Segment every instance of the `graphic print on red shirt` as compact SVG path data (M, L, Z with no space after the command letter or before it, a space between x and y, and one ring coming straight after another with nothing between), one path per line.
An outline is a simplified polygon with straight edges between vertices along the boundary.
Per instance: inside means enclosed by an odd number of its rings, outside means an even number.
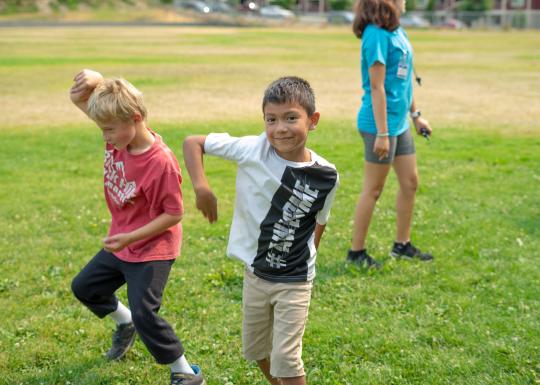
M134 197L135 199L136 185L135 181L127 181L126 178L124 168L124 162L120 161L118 162L114 162L113 150L106 150L105 153L104 170L105 188L111 199L114 203L120 207L124 206L126 202L131 202Z

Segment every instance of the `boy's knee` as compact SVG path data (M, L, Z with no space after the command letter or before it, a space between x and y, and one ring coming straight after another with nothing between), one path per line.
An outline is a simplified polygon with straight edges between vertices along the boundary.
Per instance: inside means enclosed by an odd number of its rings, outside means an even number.
M300 377L305 375L303 362L301 358L298 354L288 354L272 352L271 359L270 358L271 365L270 372L272 376L281 379L285 378Z

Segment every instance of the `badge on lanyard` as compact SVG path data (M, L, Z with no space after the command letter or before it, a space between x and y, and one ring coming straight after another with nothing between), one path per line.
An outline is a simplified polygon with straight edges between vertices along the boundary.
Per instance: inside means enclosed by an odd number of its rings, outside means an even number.
M407 56L408 54L406 50L404 50L403 49L401 58L398 64L397 75L398 78L402 79L406 79L409 71L409 65L407 60Z

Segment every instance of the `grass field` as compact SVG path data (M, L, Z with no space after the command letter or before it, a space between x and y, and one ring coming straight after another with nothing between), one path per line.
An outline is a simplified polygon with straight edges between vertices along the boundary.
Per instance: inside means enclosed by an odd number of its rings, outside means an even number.
M260 98L266 85L277 76L294 73L310 80L317 94L322 121L309 140L310 147L337 165L342 183L321 245L315 287L304 343L304 356L309 384L407 384L520 385L540 383L540 269L538 248L540 233L540 34L536 32L410 32L424 86L417 90L417 102L435 129L432 142L416 139L421 181L415 214L413 241L437 255L431 264L396 262L386 256L394 236L396 179L392 176L377 207L369 238L371 252L386 263L380 272L365 272L343 262L349 244L353 210L362 179L362 149L353 123L361 94L357 41L347 29L194 29L182 28L38 29L2 29L0 35L0 139L0 273L0 384L167 384L167 369L156 365L140 341L120 364L103 361L113 326L110 320L100 321L74 299L70 291L70 280L99 248L109 220L102 193L102 144L99 131L70 104L67 95L72 76L81 68L94 68L107 75L125 76L145 93L152 125L182 160L181 143L186 134L226 131L239 135L261 132ZM210 385L264 385L259 369L241 358L241 264L224 256L234 197L234 165L211 158L206 163L211 183L219 198L220 221L210 227L196 210L187 173L183 185L186 210L182 256L176 262L166 292L162 312L183 339L189 361L201 364Z

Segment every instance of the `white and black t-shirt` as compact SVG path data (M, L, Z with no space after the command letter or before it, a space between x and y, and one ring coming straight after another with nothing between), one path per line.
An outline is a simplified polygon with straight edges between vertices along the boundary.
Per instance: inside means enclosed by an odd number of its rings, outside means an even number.
M315 275L315 261L317 253L314 244L314 231L316 223L323 225L327 222L338 184L338 175L335 166L311 151L311 161L302 163L288 161L278 156L264 133L258 136L232 137L227 133L207 135L204 147L205 153L237 162L236 197L233 219L228 243L227 254L241 260L259 277L273 282L299 282L312 280Z

